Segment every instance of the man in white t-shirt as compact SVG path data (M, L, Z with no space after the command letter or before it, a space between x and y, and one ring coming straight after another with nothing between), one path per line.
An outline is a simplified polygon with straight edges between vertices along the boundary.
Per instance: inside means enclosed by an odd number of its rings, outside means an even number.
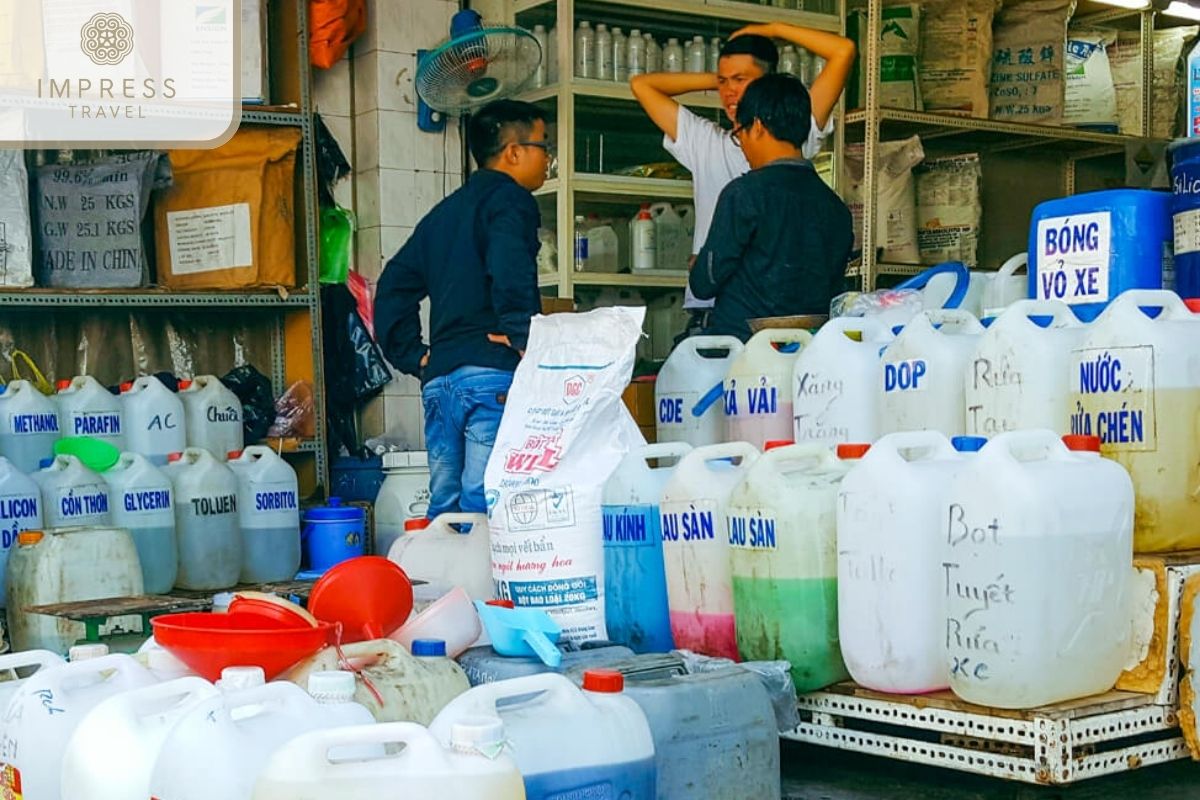
M855 46L850 40L834 34L783 23L746 26L733 34L722 49L717 73L650 73L631 78L631 90L653 122L664 132L664 148L692 173L695 211L693 254L700 252L707 237L719 195L727 184L751 169L737 141L717 123L693 113L673 98L691 91L717 90L727 119L735 121L737 106L747 86L760 76L776 71L778 51L772 39L788 41L825 60L825 66L809 88L812 107L812 122L809 137L801 153L810 159L820 150L826 136L833 130L832 112L837 103L854 62ZM688 332L704 328L706 313L713 303L695 298L688 288L683 306L694 314Z

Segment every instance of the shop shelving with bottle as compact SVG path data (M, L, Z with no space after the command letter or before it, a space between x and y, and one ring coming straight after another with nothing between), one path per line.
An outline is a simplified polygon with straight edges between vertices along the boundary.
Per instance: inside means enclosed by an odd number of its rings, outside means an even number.
M724 38L746 24L779 21L840 33L844 28L841 0L819 0L823 13L726 0L473 0L471 5L491 24L516 24L531 31L538 24L556 32L557 81L525 92L520 98L543 105L557 129L557 175L538 192L545 226L556 231L558 254L557 272L539 277L543 290L563 298L577 298L579 289L598 287L634 288L640 291L680 291L686 283L686 271L672 270L632 273L628 257L622 256L618 275L573 271L574 217L594 212L624 220L634 217L640 203L666 201L689 203L692 197L691 181L614 175L613 171L629 165L674 161L661 146L662 136L635 101L627 83L575 77L574 33L580 21L603 22L627 33L634 28L653 34L660 42L674 36L685 42L695 35ZM685 105L718 121L724 118L715 91L688 94L679 98Z
M849 273L865 290L873 289L881 279L888 284L924 269L921 265L881 263L878 258L875 206L878 184L877 156L879 143L920 135L927 156L979 152L983 163L982 216L979 247L979 268L994 269L1008 256L1025 250L1032 207L1043 200L1081 192L1124 185L1124 153L1126 145L1149 141L1153 66L1153 32L1156 28L1186 23L1152 11L1121 8L1088 0L1079 2L1071 22L1071 28L1100 27L1140 32L1141 67L1139 131L1116 134L1058 126L1028 124L880 107L879 34L884 0L870 0L857 6L867 10L866 52L859 54L866 77L864 108L848 110L845 116L846 142L864 143L862 259L850 267Z
M182 291L153 286L134 289L58 289L41 287L0 289L0 303L9 324L33 328L48 317L62 326L82 326L108 312L135 312L147 326L163 326L174 320L193 320L210 330L244 330L247 350L257 346L254 365L268 375L277 398L295 381L306 380L313 386L316 437L265 441L289 455L300 474L302 493L311 494L328 485L328 456L325 443L325 399L320 313L317 186L315 132L308 53L308 0L267 0L268 78L273 105L245 105L242 110L241 126L285 126L301 132L295 180L296 287L288 289ZM209 340L196 343L196 369L221 374L234 364L220 362L215 354L240 350L239 344L208 348ZM27 160L36 161L31 150Z

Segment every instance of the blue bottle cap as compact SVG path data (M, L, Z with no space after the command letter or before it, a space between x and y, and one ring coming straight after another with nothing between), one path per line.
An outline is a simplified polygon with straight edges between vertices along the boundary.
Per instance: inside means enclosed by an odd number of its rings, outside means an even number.
M55 459L52 457L50 458L44 458L40 460L38 465L40 469L45 469L49 467L53 464Z
M986 437L972 436L958 436L951 439L952 446L959 452L968 453L979 452L987 442Z
M411 645L411 651L413 656L422 657L442 657L446 656L446 644L444 640L436 639L415 639Z

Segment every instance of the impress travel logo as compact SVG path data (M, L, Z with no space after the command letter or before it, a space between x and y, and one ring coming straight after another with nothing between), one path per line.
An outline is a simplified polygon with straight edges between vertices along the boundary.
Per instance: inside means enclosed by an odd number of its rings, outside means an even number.
M0 0L0 147L216 147L228 140L241 122L241 0L177 0L149 3L138 0L43 0L31 3Z

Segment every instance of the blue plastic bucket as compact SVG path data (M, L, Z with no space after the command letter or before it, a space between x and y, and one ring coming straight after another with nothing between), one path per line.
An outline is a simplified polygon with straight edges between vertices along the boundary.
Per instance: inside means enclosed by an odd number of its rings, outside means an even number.
M308 572L321 573L343 561L365 554L365 512L362 508L343 505L340 497L330 497L328 505L315 507L307 510L304 515L304 526L302 535L306 562L309 566Z
M1173 193L1171 206L1174 234L1174 286L1164 288L1173 288L1183 298L1200 298L1200 139L1187 139L1174 142L1168 149L1170 161Z

